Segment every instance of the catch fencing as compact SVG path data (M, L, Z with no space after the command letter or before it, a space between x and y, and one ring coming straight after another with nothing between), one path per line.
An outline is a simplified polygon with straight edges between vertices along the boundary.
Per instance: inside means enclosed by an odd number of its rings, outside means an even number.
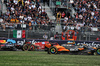
M40 25L42 26L38 25L32 25L32 27L31 25L32 29L26 28L17 28L9 29L9 28L4 31L1 27L0 32L0 37L11 38L13 38L13 30L25 30L26 39L44 39L43 36L45 33L48 37L48 39L52 39L51 38L53 39L56 32L55 26L57 25L55 25L49 26L51 25L46 26ZM99 38L100 34L100 30L99 32L100 28L98 27L81 27L78 31L77 29L78 33L77 36L77 40L82 41L80 40L89 41L95 41L98 36ZM65 26L67 27L66 32L69 30L74 30L75 27L73 26ZM61 40L61 33L59 33L59 38L60 36L59 40ZM62 24L62 30L64 26Z

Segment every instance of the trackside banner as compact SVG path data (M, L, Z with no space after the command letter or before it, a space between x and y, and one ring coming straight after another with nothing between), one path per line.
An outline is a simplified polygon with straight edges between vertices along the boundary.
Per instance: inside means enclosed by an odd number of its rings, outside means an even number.
M17 44L22 45L23 45L23 44L26 40L31 42L31 43L44 42L48 40L35 39L16 39L14 38L13 40L15 40ZM98 47L100 46L100 41L75 41L77 45L78 43L80 45L85 44L89 46ZM61 44L65 44L69 41L65 40L49 40L49 42L54 43L56 42L61 45ZM13 39L4 38L0 38L0 40L5 40L8 41L6 40L11 40Z

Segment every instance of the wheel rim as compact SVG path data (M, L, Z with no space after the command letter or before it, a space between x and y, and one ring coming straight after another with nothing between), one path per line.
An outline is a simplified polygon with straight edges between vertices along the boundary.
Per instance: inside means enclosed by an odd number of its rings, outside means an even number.
M55 47L54 49L53 47L51 50L51 53L53 53L53 55L56 51Z
M100 54L100 49L97 49L97 53Z
M34 50L35 49L34 45L31 45L30 50Z
M28 46L26 46L28 45L24 46L24 50L28 50Z

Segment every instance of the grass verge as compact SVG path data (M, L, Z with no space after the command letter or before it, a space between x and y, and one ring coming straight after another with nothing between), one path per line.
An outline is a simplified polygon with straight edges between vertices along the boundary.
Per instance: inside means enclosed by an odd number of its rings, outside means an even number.
M50 55L43 51L0 51L0 66L100 66L100 56L88 55L68 55L64 54Z

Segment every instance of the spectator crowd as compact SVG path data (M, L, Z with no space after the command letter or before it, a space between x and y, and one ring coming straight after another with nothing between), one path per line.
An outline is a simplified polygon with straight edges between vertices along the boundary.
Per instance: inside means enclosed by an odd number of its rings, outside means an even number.
M19 25L21 28L21 24L26 24L26 28L31 30L32 29L32 25L47 25L51 24L51 21L47 15L47 14L40 4L41 3L37 0L9 0L11 1L6 3L7 8L7 12L5 14L1 14L0 19L0 27L3 28L4 31L7 27L8 28L12 29L17 27L17 25L19 29Z
M59 20L63 26L64 24L63 29L65 31L71 29L77 29L77 30L82 32L87 31L99 31L100 33L100 0L70 0L69 2L65 0L56 0L61 2L61 5L56 5L55 11L58 11L58 12L56 12L57 22L58 24ZM59 9L62 9L60 8L61 6L65 7L69 7L67 8L72 11L69 11L69 13L67 12L66 14L67 9L65 12L64 9L59 11ZM59 16L58 13L60 13L60 19L57 17ZM74 12L74 15L71 14ZM69 4L71 5L66 5ZM56 9L59 8L58 10Z
M4 31L7 27L8 28L12 29L21 24L28 24L25 26L29 29L32 29L32 25L50 25L52 22L47 15L47 14L40 4L40 1L38 0L9 0L11 1L6 3L7 8L7 12L6 13L1 15L0 18L0 28L3 28ZM60 22L60 18L64 18L64 21L61 23L65 24L64 30L67 27L65 26L71 25L76 27L76 29L80 30L80 27L86 27L84 26L93 27L100 27L100 15L99 17L100 13L100 0L72 0L68 3L70 3L76 12L75 13L73 18L70 14L68 17L68 13L66 16L64 12L60 13L59 11L57 14L57 22ZM57 0L63 2L60 4L64 5L65 4L66 6L64 7L67 7L67 5L65 0ZM70 6L69 8L71 8Z
M77 30L80 30L81 27L100 27L100 0L74 0L72 4L71 2L72 6L72 9L73 7L75 11L76 11L74 15L74 17L70 16L68 16L64 17L63 25L64 24L66 25L64 26L72 25L70 26L75 26ZM71 8L70 6L69 9Z

